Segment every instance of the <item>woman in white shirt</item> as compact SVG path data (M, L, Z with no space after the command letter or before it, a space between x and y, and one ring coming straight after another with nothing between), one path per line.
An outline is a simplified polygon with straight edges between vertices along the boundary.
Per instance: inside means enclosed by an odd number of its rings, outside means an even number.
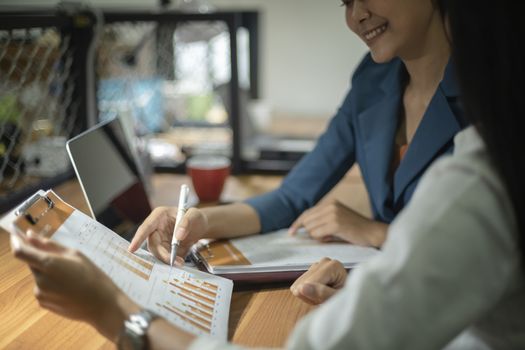
M524 263L525 211L523 199L525 194L525 159L521 153L525 146L525 138L521 134L521 120L525 115L525 55L520 48L525 33L520 1L444 0L450 16L450 25L460 81L463 87L465 109L476 127L457 135L454 155L435 164L423 178L411 202L392 225L381 255L354 270L342 288L325 303L302 320L291 335L286 347L296 349L438 349L525 348L525 280ZM37 297L41 305L68 317L80 319L90 323L105 336L117 343L125 318L141 310L82 254L62 247L53 242L35 237L19 238L13 237L12 245L15 255L29 264L35 273ZM205 337L197 338L161 319L156 319L146 331L144 340L149 348L223 349L234 346ZM320 281L321 285L329 287L345 282L337 263L322 263L333 278Z

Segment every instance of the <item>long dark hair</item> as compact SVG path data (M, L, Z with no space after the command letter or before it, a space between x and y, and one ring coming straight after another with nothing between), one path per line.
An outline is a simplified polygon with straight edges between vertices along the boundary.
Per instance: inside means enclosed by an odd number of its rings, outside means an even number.
M501 0L497 1L479 0L443 0L451 34L453 55L462 92L462 100L465 112L468 118L477 129L485 143L492 161L502 178L512 202L519 229L519 243L523 262L525 268L525 137L522 127L525 117L525 55L522 47L525 35L525 21L522 0Z

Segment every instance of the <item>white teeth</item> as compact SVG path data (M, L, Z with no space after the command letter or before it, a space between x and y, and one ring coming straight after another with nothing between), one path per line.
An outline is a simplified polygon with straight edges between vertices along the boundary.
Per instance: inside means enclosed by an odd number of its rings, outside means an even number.
M364 35L366 39L367 40L371 40L377 36L382 33L386 30L387 26L386 24L383 25L373 30L369 32L368 32Z

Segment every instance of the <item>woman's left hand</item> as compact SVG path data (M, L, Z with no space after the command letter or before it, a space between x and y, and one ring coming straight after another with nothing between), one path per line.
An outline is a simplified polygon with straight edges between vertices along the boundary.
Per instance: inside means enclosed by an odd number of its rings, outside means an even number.
M36 284L34 293L41 306L61 315L70 318L88 322L109 339L116 340L119 334L124 321L128 314L138 310L137 306L113 283L111 279L80 252L66 248L50 240L32 235L27 236L11 234L11 244L14 255L28 264L32 271Z
M322 241L341 240L357 245L366 246L380 247L386 238L388 225L381 222L371 220L363 216L335 200L322 202L307 210L296 219L289 229L289 233L293 235L303 226L312 238Z

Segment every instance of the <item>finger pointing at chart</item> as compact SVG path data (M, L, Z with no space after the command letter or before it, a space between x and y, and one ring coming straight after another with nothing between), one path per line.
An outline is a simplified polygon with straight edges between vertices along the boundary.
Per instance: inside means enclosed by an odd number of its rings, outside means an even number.
M176 217L179 212L178 208L172 207L158 207L149 215L139 228L129 246L127 251L135 252L142 244L146 239L148 242L148 250L156 257L167 264L171 264L172 241L177 239L178 244L175 256L177 262L181 263L189 251L192 245L205 236L208 231L208 220L203 211L195 208L190 208L177 219ZM185 199L181 196L183 200L181 206L183 207Z

